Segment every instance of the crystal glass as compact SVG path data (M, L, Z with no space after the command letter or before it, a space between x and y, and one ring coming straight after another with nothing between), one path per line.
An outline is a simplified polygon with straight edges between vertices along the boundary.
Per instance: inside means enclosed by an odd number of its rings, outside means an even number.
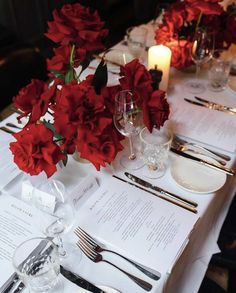
M120 162L123 167L129 170L135 170L140 168L143 166L143 162L137 157L135 149L133 145L133 137L138 135L142 128L143 122L143 118L141 109L138 105L139 97L138 93L130 90L123 90L118 92L115 98L115 108L113 120L114 120L114 124L118 131L129 139L130 153L128 154L124 154L121 158Z
M142 59L144 52L145 52L147 35L148 32L147 29L141 26L137 27L131 27L126 30L126 38L127 44L129 51L132 55L135 58Z
M145 167L143 171L143 175L149 178L157 178L162 177L165 173L166 169L168 165L168 160L169 150L171 145L172 139L172 133L164 127L158 129L154 128L151 134L145 126L140 133L141 147L141 157L145 164Z
M210 67L208 73L208 78L209 82L208 87L211 90L216 92L221 91L225 89L228 82L230 72L232 63L232 57L227 54L223 54L226 53L222 50L216 50L215 52L214 50L214 55L210 63Z
M200 66L208 62L212 57L214 46L214 42L211 34L208 34L207 31L201 28L198 28L194 36L193 43L191 50L191 57L194 62L196 65L196 75L194 80L191 80L187 82L185 86L190 93L197 94L202 92L206 89L205 88L204 84L199 80Z
M33 238L27 240L19 245L16 249L13 256L12 262L16 272L24 284L29 290L31 292L38 292L59 293L63 291L63 283L59 280L60 267L58 249L56 245L50 240L45 238ZM40 250L38 248L41 246Z
M33 193L32 199L34 206L38 208L45 213L45 217L39 218L38 221L39 227L45 227L44 234L49 237L56 237L59 253L60 257L63 258L67 257L76 251L78 262L81 256L78 249L71 244L67 242L62 241L61 235L66 233L72 228L74 221L74 209L71 204L68 200L66 194L65 186L61 181L53 179L44 180L35 186Z

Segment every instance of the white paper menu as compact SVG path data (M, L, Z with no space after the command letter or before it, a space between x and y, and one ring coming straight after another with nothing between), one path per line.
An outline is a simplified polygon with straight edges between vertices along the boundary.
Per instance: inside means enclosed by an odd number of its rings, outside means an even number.
M94 193L80 208L79 213L78 225L103 243L107 244L109 248L113 247L117 251L126 256L146 266L158 271L162 274L170 270L174 264L178 255L186 244L189 236L195 224L198 219L197 215L190 212L139 189L128 184L111 177L106 179Z
M185 136L194 140L216 147L229 152L236 152L236 115L231 115L220 111L214 110L191 104L187 102L183 99L183 94L179 95L174 95L169 98L169 102L171 105L172 113L170 119L172 123L174 133ZM187 96L185 92L184 97ZM192 97L191 100L195 100ZM222 101L217 101L222 103Z
M0 197L0 267L5 269L1 269L0 283L0 287L5 283L14 271L12 264L12 257L15 249L18 245L24 241L29 238L38 237L45 237L41 232L37 230L37 226L35 224L35 218L39 215L39 211L38 211L33 207L18 199L10 195L2 194Z

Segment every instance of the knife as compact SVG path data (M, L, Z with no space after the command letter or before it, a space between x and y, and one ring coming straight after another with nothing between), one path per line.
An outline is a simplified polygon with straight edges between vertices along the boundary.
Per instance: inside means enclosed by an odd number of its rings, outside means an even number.
M224 109L219 107L210 106L209 101L207 105L205 101L205 104L195 101L185 98L184 99L184 100L192 104L204 107L209 109L221 111L229 114L236 114L236 113L229 110Z
M163 189L148 182L134 175L127 172L123 173L130 179L134 182L135 182L145 187L150 188L164 195L169 196L172 198L175 198L182 201L195 207L199 206L198 205L197 203L188 199L182 197L178 195L176 195Z
M162 194L158 194L144 188L138 185L131 182L127 181L122 178L119 177L115 175L111 175L115 178L122 181L123 182L128 183L128 184L144 191L149 193L153 195L169 202L185 209L191 212L196 213L197 213L197 209L190 205L180 201L178 201L170 197L164 196Z
M64 277L72 282L78 286L82 288L92 292L95 293L106 293L106 292L97 287L88 281L84 279L78 275L66 269L62 266L60 266L60 272Z
M221 109L229 111L235 114L236 114L236 107L231 107L220 104L210 101L204 99L200 97L195 96L195 100L196 99L199 101L210 104L220 107Z
M232 169L227 168L219 166L219 165L212 163L206 161L197 157L193 156L189 154L179 150L172 147L171 148L170 150L174 153L178 155L197 162L201 164L216 170L219 171L223 172L229 175L234 176L236 173L236 171Z

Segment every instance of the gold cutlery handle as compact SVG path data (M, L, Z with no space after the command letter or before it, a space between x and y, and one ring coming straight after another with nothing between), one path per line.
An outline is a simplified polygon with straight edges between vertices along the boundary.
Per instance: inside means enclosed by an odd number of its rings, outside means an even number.
M228 174L229 175L234 176L236 174L236 170L231 169L219 166L213 163L208 162L204 161L201 160L200 163L204 165L212 168L218 171L220 171Z

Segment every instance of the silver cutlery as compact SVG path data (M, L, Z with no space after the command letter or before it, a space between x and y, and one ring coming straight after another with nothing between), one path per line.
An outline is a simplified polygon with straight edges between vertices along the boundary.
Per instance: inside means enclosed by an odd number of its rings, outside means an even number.
M223 166L227 165L226 164L226 162L220 159L216 158L216 156L214 155L204 153L188 147L189 146L183 145L182 145L173 140L172 143L172 147L184 152L186 152L186 151L194 153L199 155L203 155L213 159L217 162Z
M119 177L115 175L111 175L115 178L130 185L142 190L151 194L164 200L176 205L189 211L195 213L197 213L197 209L191 205L188 204L179 200L175 199L171 197L168 197L164 195L155 193L142 187L138 185L133 183L134 182L127 181L122 178Z
M204 102L200 102L188 99L189 98L184 98L185 101L192 104L204 107L210 109L224 112L225 113L233 115L236 114L236 112L235 112L231 110L224 109L224 107L220 107L220 106L216 104L212 104Z
M139 184L145 187L150 188L166 196L170 196L172 198L176 198L174 199L180 200L188 204L194 206L192 207L197 207L198 205L199 204L189 199L187 199L181 196L174 194L163 189L148 182L130 173L126 172L124 174L130 179L134 182Z
M117 252L107 249L100 244L102 243L98 243L93 237L92 238L89 234L79 227L77 227L74 232L79 238L80 239L87 243L92 248L97 252L100 253L104 251L112 253L117 255L121 257L133 265L142 272L149 277L155 280L159 280L161 276L159 272L158 275L155 274L149 271L146 267L142 266L120 254Z
M181 151L181 150L176 149L172 147L171 148L170 150L177 155L181 156L204 165L213 169L227 174L233 176L236 174L236 170L231 169L221 166L218 165L204 160Z
M104 262L108 264L109 264L117 269L122 272L132 280L138 285L144 289L144 290L149 291L152 289L152 285L149 283L131 274L117 266L111 262L103 258L102 254L99 253L94 250L88 245L83 241L80 239L76 244L81 250L89 259L95 263Z
M201 102L206 103L207 103L209 107L213 107L214 109L214 107L225 110L235 113L236 113L236 107L233 107L227 106L217 103L210 101L207 100L200 97L195 96L195 100L196 99Z
M190 145L203 150L208 153L215 155L220 158L224 160L229 161L231 160L231 157L227 155L217 152L198 144L194 142L187 141L175 135L173 139L173 141L174 141L181 144L182 145L186 144L189 145Z

